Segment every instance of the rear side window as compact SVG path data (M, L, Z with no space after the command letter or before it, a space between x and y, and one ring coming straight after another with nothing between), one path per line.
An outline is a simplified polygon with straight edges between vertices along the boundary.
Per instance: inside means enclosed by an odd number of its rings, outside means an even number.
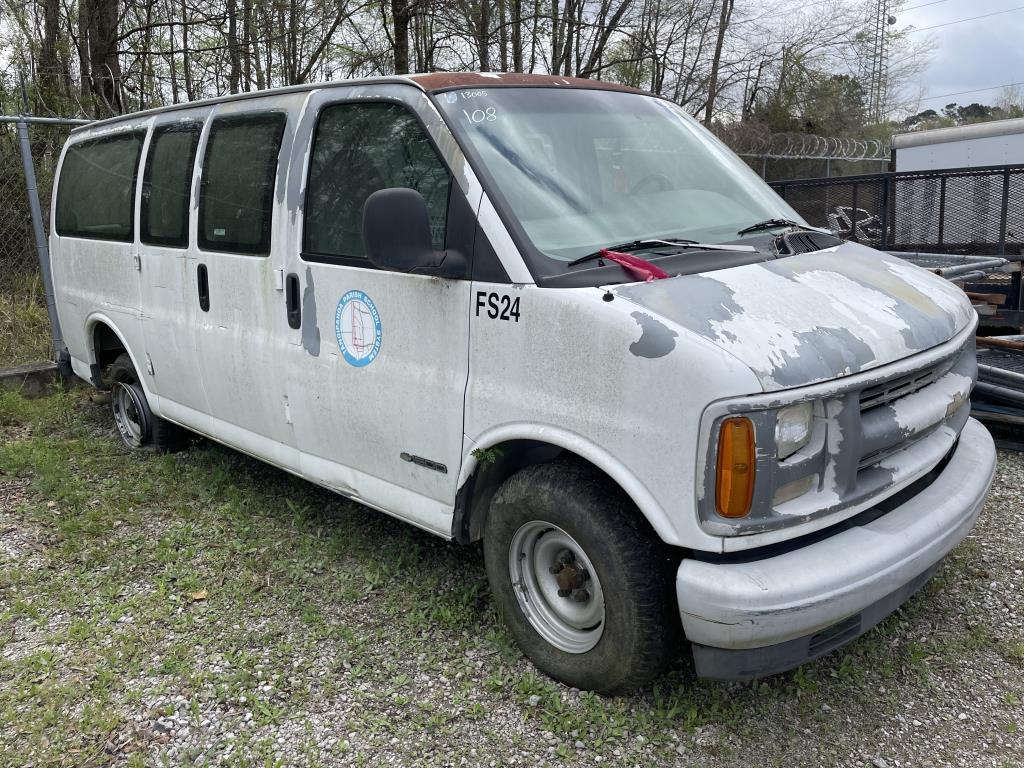
M156 127L150 143L144 172L141 211L141 239L144 243L175 247L186 247L188 240L189 198L195 157L202 125L196 121Z
M133 241L134 195L135 183L144 136L144 132L135 132L81 142L68 147L63 160L57 192L55 223L58 234L64 236L123 241Z
M199 208L199 246L204 249L264 255L269 253L273 195L279 150L285 122L284 113L269 113L234 116L215 119L212 124L204 158Z
M341 104L325 108L320 116L314 141L306 200L303 254L312 260L365 259L362 231L362 210L367 197L378 189L406 187L420 191L427 203L435 249L444 249L450 176L419 121L405 107L391 103Z

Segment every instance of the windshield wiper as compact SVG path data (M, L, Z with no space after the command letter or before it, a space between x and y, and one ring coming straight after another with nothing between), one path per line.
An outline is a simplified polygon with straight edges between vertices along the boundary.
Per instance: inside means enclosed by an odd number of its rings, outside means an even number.
M833 234L830 230L822 228L809 226L795 221L783 218L771 218L751 225L742 229L737 232L738 235L743 235L755 232L781 227L787 227L796 228L807 231L820 232L824 234Z
M796 222L788 219L778 218L773 218L758 222L742 229L737 232L738 235L743 235L755 232L784 226L791 227L797 227L801 228L804 226Z
M744 245L708 244L686 239L642 239L607 247L578 258L568 263L569 267L602 258L607 251L627 253L634 251L643 250L658 246L667 246L676 248L709 251L756 252L756 247Z

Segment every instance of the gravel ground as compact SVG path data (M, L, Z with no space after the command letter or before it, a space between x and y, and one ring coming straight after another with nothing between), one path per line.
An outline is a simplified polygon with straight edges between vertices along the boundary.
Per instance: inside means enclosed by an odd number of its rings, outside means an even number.
M1017 453L1001 453L995 487L973 536L950 556L940 574L900 611L851 646L803 668L752 685L696 682L684 653L662 680L630 697L607 699L552 683L522 658L494 616L478 548L451 545L340 499L239 454L201 441L177 456L128 455L118 445L105 408L77 391L33 401L0 394L0 766L193 765L275 766L394 765L1013 766L1024 765L1024 628L1022 624L1024 459Z

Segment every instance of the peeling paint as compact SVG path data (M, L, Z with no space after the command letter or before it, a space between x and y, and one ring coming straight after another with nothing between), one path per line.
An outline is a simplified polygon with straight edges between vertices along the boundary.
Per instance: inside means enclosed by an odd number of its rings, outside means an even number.
M825 401L826 420L829 426L826 435L826 463L821 482L821 487L816 499L817 507L828 507L840 504L842 500L841 490L839 486L838 467L839 458L842 454L842 447L844 440L843 432L839 417L844 405L843 401L838 399Z
M832 253L819 252L660 281L622 286L615 293L711 341L749 366L767 392L824 381L875 368L931 348L950 339L973 320L973 309L960 291L946 281L912 265L847 242Z
M320 333L317 323L317 312L313 274L311 268L307 266L305 274L306 283L303 294L302 303L302 322L301 326L302 344L307 353L314 357L318 357L320 353Z
M629 351L636 356L654 359L667 355L675 348L677 332L669 328L653 316L637 311L630 314L641 328L641 338L629 345Z
M897 425L908 436L925 430L944 420L954 410L965 402L973 386L973 381L970 377L954 372L950 372L925 389L898 399L886 407L890 410Z

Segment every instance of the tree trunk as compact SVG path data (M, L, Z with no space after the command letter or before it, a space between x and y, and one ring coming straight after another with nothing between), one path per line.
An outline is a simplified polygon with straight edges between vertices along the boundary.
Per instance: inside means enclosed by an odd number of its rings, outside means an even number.
M259 33L262 31L254 8L252 20L253 30L250 39L253 50L252 60L254 65L256 84L257 90L262 90L267 87L268 82L263 64L263 60L259 43ZM264 14L260 13L259 18L263 18Z
M288 47L287 51L288 59L288 85L298 84L298 28L299 24L298 19L297 0L291 0L289 7L288 33Z
M185 86L186 100L191 101L195 99L195 92L191 69L191 60L189 50L189 20L187 9L187 0L181 0L182 22L182 64Z
M503 73L509 71L509 38L507 20L506 0L498 0L497 5L499 17L499 57L500 69Z
M576 13L575 2L582 2L582 0L566 0L566 4L562 15L564 24L563 29L562 51L560 55L560 62L562 66L562 71L555 70L555 74L571 75L572 52L574 47L574 36L579 33L575 28L574 24Z
M242 22L243 30L242 39L243 89L246 93L250 91L253 77L253 59L252 54L253 36L252 32L253 16L253 9L252 0L243 0L243 17Z
M490 0L480 0L480 6L477 31L477 41L480 71L485 72L490 71L491 67L489 55L490 27Z
M283 4L278 4L277 9L277 20L278 30L277 34L271 36L271 40L276 38L280 44L280 61L279 68L282 74L281 80L281 84L286 86L290 83L288 46L288 27L285 22L285 13ZM268 64L268 74L271 72L270 67ZM272 49L272 43L268 48Z
M138 110L144 110L147 106L147 92L156 93L155 82L155 67L152 54L153 24L152 13L154 0L148 0L146 4L146 15L145 30L143 40L143 51L140 56L140 62Z
M722 51L725 37L730 20L734 5L734 0L722 0L721 12L719 25L709 81L708 94L703 122L705 126L710 127L714 109L714 105L717 95L718 77Z
M122 86L122 76L117 47L118 0L92 0L89 24L89 51L93 91L96 96L95 112L97 117L121 114L124 110L121 96Z
M237 8L237 0L227 0L227 15L228 21L227 40L229 59L229 89L231 94L236 94L240 92L241 70L241 58L238 39Z
M168 27L169 47L170 51L167 57L167 62L169 70L171 92L173 104L179 104L179 88L177 68L175 50L176 50L175 39L175 25L173 22L173 4L166 1L164 10L165 16L169 21Z
M59 31L59 15L60 5L59 0L44 0L43 6L44 14L44 27L38 67L38 91L43 109L47 111L53 111L59 106L57 102L60 95L59 70L57 55L57 47Z
M561 70L561 31L560 8L560 0L552 0L551 7L551 21L552 25L551 38L551 53L550 74L558 74ZM536 28L533 35L536 39Z
M90 24L89 20L92 14L92 0L80 0L77 23L78 29L78 42L77 46L80 72L81 99L84 105L88 104L92 95L91 82L91 73L89 53L89 30Z
M393 29L394 49L394 68L395 74L409 74L409 45L410 3L406 0L391 0L391 9Z
M532 72L535 70L537 62L538 46L538 37L537 26L540 18L541 10L541 0L534 0L532 25L530 39L530 50L529 67L527 71Z
M512 58L512 70L516 72L523 72L522 22L522 0L511 0L510 13L511 11L511 36Z

